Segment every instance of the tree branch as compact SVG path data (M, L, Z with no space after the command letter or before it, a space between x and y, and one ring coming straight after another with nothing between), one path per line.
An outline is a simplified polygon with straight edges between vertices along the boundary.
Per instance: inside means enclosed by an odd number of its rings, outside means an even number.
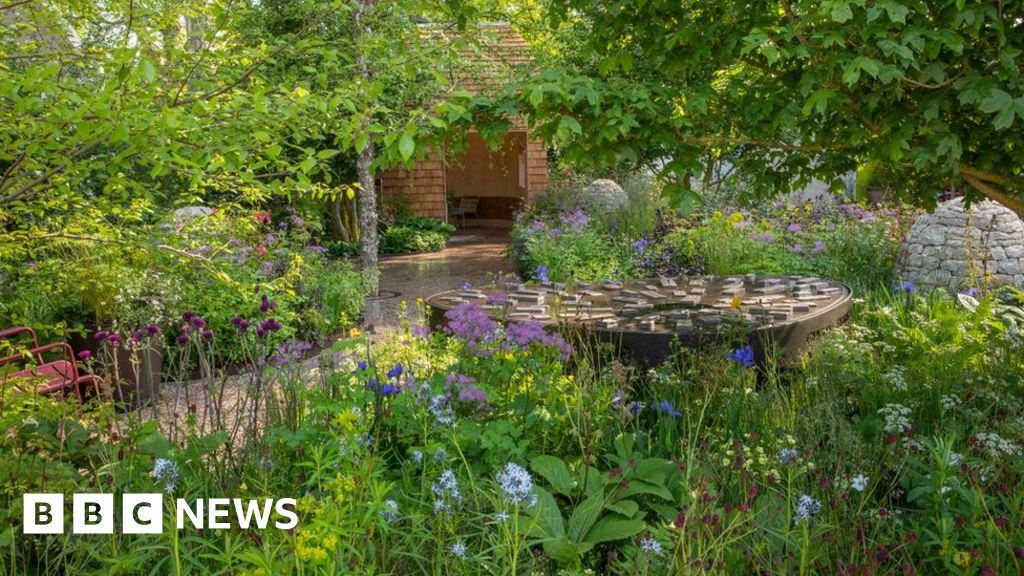
M94 149L100 145L102 141L97 139L90 143L69 154L65 162L53 167L22 187L0 199L0 204L5 204L26 195L38 186L47 182L54 176L66 170L71 163ZM13 183L5 187L9 188Z
M18 6L28 4L34 0L20 0L6 5L0 6L0 11L12 9Z
M976 177L961 170L964 179L967 183L980 192L986 197L999 203L1016 213L1020 218L1024 219L1024 203L1018 198L994 188L987 183Z
M679 136L678 141L683 144L704 146L725 145L746 145L778 150L806 153L817 153L845 149L847 145L837 143L824 145L803 145L791 144L746 138L718 137L703 137Z

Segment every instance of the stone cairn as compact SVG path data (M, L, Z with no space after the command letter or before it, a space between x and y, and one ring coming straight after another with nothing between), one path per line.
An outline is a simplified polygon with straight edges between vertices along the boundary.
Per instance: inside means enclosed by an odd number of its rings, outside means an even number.
M599 211L612 212L620 210L626 207L629 201L628 196L622 188L614 181L607 179L596 179L582 191L580 198L582 203L586 208Z
M998 203L986 201L966 207L961 197L939 205L934 212L920 216L914 222L906 237L900 269L903 278L923 287L944 288L954 292L973 287L982 288L1005 284L1024 286L1024 223L1015 213Z

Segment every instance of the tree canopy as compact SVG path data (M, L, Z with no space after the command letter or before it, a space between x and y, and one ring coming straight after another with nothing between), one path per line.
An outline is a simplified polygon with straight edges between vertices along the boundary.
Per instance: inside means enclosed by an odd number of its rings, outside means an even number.
M592 0L550 0L546 28L557 31L565 50L549 67L508 93L533 120L540 134L558 143L569 157L598 161L659 161L674 197L686 206L698 200L691 178L704 172L708 158L727 158L751 177L765 194L787 190L795 180L819 177L830 181L865 164L875 165L885 184L928 206L941 191L967 183L971 197L989 196L1024 214L1022 172L1024 161L1024 83L1020 58L1024 43L1024 9L1018 1L930 0L773 0L765 2L696 0L621 0L611 3Z

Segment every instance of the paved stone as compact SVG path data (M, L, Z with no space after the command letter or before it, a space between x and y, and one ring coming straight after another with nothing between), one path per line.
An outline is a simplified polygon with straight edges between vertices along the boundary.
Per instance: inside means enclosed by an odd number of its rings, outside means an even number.
M431 253L393 256L382 258L380 262L382 299L367 299L363 325L369 332L382 332L398 327L400 303L405 301L410 312L415 311L416 300L469 283L473 288L495 283L500 274L507 276L515 273L515 267L504 255L508 240L507 231L492 229L470 229L457 231L443 250ZM398 292L399 296L387 297L388 292Z

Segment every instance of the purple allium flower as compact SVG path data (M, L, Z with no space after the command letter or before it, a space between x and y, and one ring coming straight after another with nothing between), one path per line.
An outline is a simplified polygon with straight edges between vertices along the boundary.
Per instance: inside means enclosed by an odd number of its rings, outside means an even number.
M101 330L96 332L93 334L94 339L102 341L102 340L106 340L109 335L110 334L106 331Z
M898 293L903 292L910 294L916 292L916 286L913 282L908 280L903 280L899 285L894 288L894 292Z
M82 350L76 355L79 359L84 361L89 359L92 355L92 353L88 350Z
M248 321L242 320L238 325L238 327L239 331L244 332L250 327L250 323Z
M213 339L214 335L212 331L210 330L204 330L201 335L203 339L208 340L209 340Z
M753 235L752 238L756 241L764 242L769 243L773 241L774 239L773 235L770 232L766 231L759 235Z
M826 245L823 241L817 240L812 247L809 252L811 255L815 255L821 252L826 248Z
M729 360L746 367L751 367L754 363L754 354L752 346L748 345L744 347L733 351L726 356Z
M179 345L183 345L187 343L188 341L188 336L183 334L183 335L178 336L177 341Z
M196 314L190 311L184 311L182 314L182 318L187 321L191 320L195 315Z
M195 328L200 329L206 327L206 321L202 318L198 316L192 317L191 323Z
M795 254L799 254L803 252L803 247L799 244L795 244L791 246L790 246L788 250L791 253Z
M239 326L243 320L240 316L235 316L231 319L231 323L236 326Z
M146 331L151 335L155 335L159 332L159 328L154 324L151 324L146 327Z
M120 337L116 334L112 333L107 336L106 341L113 344L117 344L120 340Z
M787 230L794 233L797 233L802 231L802 227L801 225L797 223L793 223L793 224L788 225Z
M542 283L550 283L549 270L547 266L543 265L538 265L534 272L534 279Z

